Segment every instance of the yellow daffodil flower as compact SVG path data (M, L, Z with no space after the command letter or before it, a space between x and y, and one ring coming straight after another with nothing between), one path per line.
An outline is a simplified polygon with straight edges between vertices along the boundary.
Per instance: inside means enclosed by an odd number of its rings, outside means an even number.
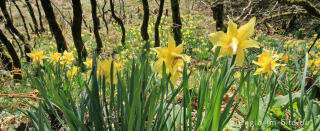
M78 73L79 67L75 66L73 66L71 71L70 69L67 73L67 77L70 79L75 75Z
M215 46L219 46L221 47L219 57L226 56L231 56L235 54L236 54L236 58L235 63L238 65L242 65L244 61L244 52L246 48L255 47L255 48L259 48L258 42L257 41L248 39L254 34L254 27L256 19L254 16L247 24L246 24L242 26L238 29L236 24L231 20L229 20L228 29L227 28L227 33L220 31L209 35L209 39Z
M54 64L56 64L60 59L61 55L62 54L57 52L55 53L51 53L50 57L50 61Z
M275 54L272 54L272 52L268 50L264 50L264 52L263 53L259 55L258 60L258 62L254 61L252 62L255 64L259 66L260 67L256 70L255 74L259 74L268 73L270 76L274 71L276 74L276 67L282 65L277 63L277 60L279 60L279 55Z
M190 62L190 57L184 54L181 54L183 50L183 44L178 45L177 48L174 40L172 37L169 38L168 47L159 47L151 49L157 53L158 60L154 63L153 70L161 75L162 73L162 66L164 61L166 68L166 72L167 74L171 73L171 78L170 78L173 83L182 75L182 73L184 65L184 61L189 62Z
M116 83L117 83L117 81L116 72L121 68L121 64L116 62L115 60L114 62L112 58L108 59L98 63L98 69L100 74L98 74L102 77L104 74L106 82L110 82L108 83L112 82L110 81L111 77L111 68L112 60L114 65L113 68L113 82Z
M27 54L31 59L32 57L32 61L34 64L41 63L39 64L43 65L43 59L46 57L43 55L43 51L35 50L34 49L31 53L27 53Z
M73 53L71 52L64 51L63 55L61 59L61 63L64 64L70 65L75 58L74 57Z
M87 59L84 63L86 67L91 68L92 68L92 59L91 58L87 58Z

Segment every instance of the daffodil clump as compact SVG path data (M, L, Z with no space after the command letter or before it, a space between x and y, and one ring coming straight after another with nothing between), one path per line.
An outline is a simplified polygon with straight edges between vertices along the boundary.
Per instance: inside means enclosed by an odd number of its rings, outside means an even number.
M178 46L177 47L174 40L171 36L169 39L168 46L166 47L159 47L151 49L157 53L158 60L154 63L153 70L158 73L159 73L160 77L162 73L162 69L163 63L164 63L166 67L166 72L168 75L171 74L171 78L170 79L174 84L177 80L182 74L183 69L184 65L184 61L189 62L190 62L190 57L184 54L182 54L183 50L183 44L181 44Z
M258 48L259 48L258 42L254 41L256 40L251 40L250 37L252 37L254 33L254 27L256 19L257 18L252 18L248 23L242 26L238 29L237 24L235 24L230 18L228 26L227 33L225 33L222 31L217 32L209 35L209 39L215 46L219 46L221 47L219 57L226 56L231 56L235 54L236 58L235 63L238 65L242 65L244 61L244 53L246 49L251 47Z
M74 60L75 59L73 53L71 52L64 51L63 56L61 58L61 63L65 65L65 64L68 65L72 64L72 63Z
M117 83L117 79L116 72L120 70L121 66L121 63L116 62L116 61L111 58L107 59L103 61L99 61L98 64L98 68L99 76L103 77L104 76L107 83L110 83L111 81L111 67L113 61L113 82L116 83Z
M256 70L255 74L261 74L268 73L268 75L270 75L274 72L275 74L276 72L277 74L276 67L282 65L276 62L279 60L280 56L276 54L273 54L273 52L268 50L264 50L264 52L263 53L259 55L258 60L259 61L254 61L252 62L260 67Z
M43 65L43 59L46 58L43 53L43 51L35 50L34 49L31 53L27 53L28 56L32 59L32 63L35 64L40 63L40 65Z
M62 54L57 52L55 53L51 53L50 57L50 61L55 65L58 61L59 62L60 59L62 55L60 55Z

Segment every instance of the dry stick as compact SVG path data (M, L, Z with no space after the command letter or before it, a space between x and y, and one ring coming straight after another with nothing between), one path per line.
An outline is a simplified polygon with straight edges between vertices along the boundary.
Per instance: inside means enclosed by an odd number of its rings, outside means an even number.
M0 94L0 97L4 97L15 98L32 98L38 100L45 100L42 98L40 98L35 95L36 94L30 93L21 93L19 94Z
M320 36L320 31L319 33L318 31L317 36L310 48L309 48L308 52L309 54L312 48L315 44L317 40L318 40Z

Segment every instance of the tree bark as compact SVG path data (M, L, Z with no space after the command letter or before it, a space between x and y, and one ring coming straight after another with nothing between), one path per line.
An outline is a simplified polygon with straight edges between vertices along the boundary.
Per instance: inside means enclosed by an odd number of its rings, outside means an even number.
M10 42L4 34L0 28L0 39L5 46L6 46L7 50L11 57L13 61L13 65L16 69L17 68L21 69L21 65L20 60L14 48ZM21 75L22 74L15 74L14 77L16 79L20 79L22 78Z
M225 33L226 29L224 26L224 22L223 24L224 18L224 5L221 3L220 3L214 7L211 7L211 9L213 13L213 17L216 22L216 30L219 31L224 31Z
M149 13L149 9L148 0L142 0L143 8L144 15L143 17L143 21L141 27L141 35L144 41L148 41L149 40L148 29L149 15L150 17Z
M67 46L66 41L62 33L62 31L56 20L50 0L41 0L41 3L42 7L44 10L46 18L49 24L50 29L54 36L57 44L58 52L62 53L66 50L68 50Z
M43 32L45 31L42 20L42 16L39 4L38 0L34 0L36 1L36 5L38 12L38 17L39 15L38 19L40 24L40 31Z
M111 12L112 16L115 20L120 26L122 31L122 36L121 41L122 45L125 45L125 29L124 25L122 21L119 17L117 17L114 11L114 5L113 0L110 0L110 4Z
M78 55L78 59L79 65L82 65L83 60L85 60L87 56L87 52L83 42L82 39L81 35L82 21L82 8L80 0L72 0L73 8L73 21L71 29L72 27L72 32L74 43L76 47Z
M34 25L35 33L38 33L39 32L38 25L34 12L34 11L31 5L29 0L25 0L29 13L31 17L32 21Z
M108 1L104 0L104 4L102 10L102 15L103 21L105 25L107 33L108 35L109 32L108 23L105 17L106 13L105 9L107 2Z
M100 54L101 53L102 45L102 41L100 37L99 30L100 26L99 28L99 20L97 16L97 9L96 11L97 5L96 0L90 0L91 4L92 11L92 15L94 28L94 33L97 45L97 49L96 50L97 54Z
M180 17L179 4L179 0L171 0L172 17L173 23L172 30L173 28L174 40L175 38L176 45L178 45L182 43L182 32L181 34L182 23Z
M23 22L24 27L27 35L28 40L30 40L30 37L28 29L26 23L25 18L22 13L19 7L16 3L15 0L11 1L13 2L19 13L19 15L20 15Z
M153 46L158 47L160 46L159 29L159 26L161 22L162 13L163 13L164 4L164 0L160 0L159 12L158 13L155 25L155 45Z
M28 43L23 35L23 34L20 33L14 26L10 17L6 8L6 4L5 2L7 1L2 1L4 2L0 2L0 7L4 16L6 20L6 25L10 31L11 31L16 35L18 36L20 40L24 43L25 53L31 53L31 47ZM29 62L31 61L30 56L29 58L26 54L27 61Z

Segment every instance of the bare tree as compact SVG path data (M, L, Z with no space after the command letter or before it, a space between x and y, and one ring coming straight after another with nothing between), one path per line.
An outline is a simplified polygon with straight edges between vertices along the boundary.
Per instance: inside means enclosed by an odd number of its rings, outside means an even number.
M124 25L122 21L119 17L116 16L114 9L114 4L113 0L110 0L110 5L112 16L115 20L120 26L122 31L122 36L121 41L122 45L125 45L125 29Z
M94 33L97 45L97 49L96 50L97 54L100 54L102 47L102 41L100 37L99 30L100 26L99 28L99 20L97 16L97 5L96 0L90 0L91 4L92 11L92 15L94 28Z
M73 8L73 21L71 29L72 29L72 32L74 43L76 47L78 55L78 59L79 65L82 65L82 61L86 59L87 55L87 53L86 49L82 40L81 34L82 22L82 8L80 0L72 0Z
M13 61L13 65L16 69L17 68L21 69L21 65L20 60L14 48L10 42L4 34L0 28L0 39L2 43L6 46L7 50L11 57ZM14 74L14 78L16 79L20 79L22 78L21 74Z
M160 46L159 31L159 26L161 22L162 13L163 13L164 4L164 0L160 0L159 10L158 13L155 25L155 45L153 46L158 47Z
M182 32L181 34L182 23L180 17L180 15L179 0L171 0L172 17L173 22L172 31L173 29L174 38L177 46L178 45L182 43Z
M3 14L6 20L6 26L8 29L8 30L12 32L24 43L25 53L30 53L31 51L31 46L30 46L25 38L22 33L19 32L15 27L12 22L12 19L10 17L8 12L6 8L6 1L2 1L4 2L0 2L0 7ZM27 61L29 62L31 61L30 56L29 58L26 54Z
M62 53L63 52L66 50L68 50L67 46L66 41L62 33L62 31L56 20L50 0L41 0L41 3L42 7L44 10L46 18L49 24L50 29L53 34L55 38L58 50L58 52Z

